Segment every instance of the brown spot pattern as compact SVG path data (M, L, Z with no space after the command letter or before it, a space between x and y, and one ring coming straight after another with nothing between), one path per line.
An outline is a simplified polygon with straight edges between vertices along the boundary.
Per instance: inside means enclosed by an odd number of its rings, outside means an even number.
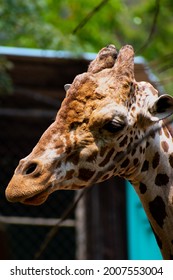
M103 181L108 179L109 178L109 174L104 175L101 179L103 180Z
M101 167L105 166L110 160L110 158L114 152L114 148L112 148L107 154L105 158L99 165Z
M155 137L155 134L154 130L150 132L150 138L151 136L154 140Z
M161 143L162 149L163 147L164 152L168 152L169 146L167 142L166 141L162 141Z
M139 162L138 158L135 158L133 162L134 166L136 166Z
M66 177L67 180L72 179L74 172L74 170L69 170L68 172L67 170Z
M77 152L75 152L73 153L66 158L66 162L70 162L69 161L73 163L75 165L77 165L79 161L79 153Z
M128 140L128 137L127 134L119 144L120 147L122 147L126 145Z
M139 138L136 134L135 136L135 140L138 140Z
M149 167L149 161L145 160L142 167L141 172L143 172L148 171Z
M169 178L167 174L163 173L164 174L161 173L157 174L157 175L155 179L155 184L158 186L163 186L168 184L169 180Z
M146 147L147 149L150 144L147 140L146 145Z
M162 198L163 197L157 196L156 197L153 201L149 202L149 209L151 213L152 216L159 226L162 228L164 223L164 219L166 218L167 214L165 208L165 204Z
M82 180L87 181L91 179L91 178L95 173L96 172L89 169L84 168L80 168L79 171L78 178Z
M122 161L122 159L124 156L124 152L117 152L113 159L113 162L115 159L118 163L121 159Z
M157 166L159 165L160 160L160 156L158 152L156 152L153 158L152 165L152 166L154 169L158 167Z
M121 168L125 168L129 165L130 161L128 158L126 159L125 159L121 165Z
M132 152L131 153L132 157L136 152L136 148L133 148Z
M140 182L139 191L140 189L141 194L143 194L147 191L147 187L144 183Z

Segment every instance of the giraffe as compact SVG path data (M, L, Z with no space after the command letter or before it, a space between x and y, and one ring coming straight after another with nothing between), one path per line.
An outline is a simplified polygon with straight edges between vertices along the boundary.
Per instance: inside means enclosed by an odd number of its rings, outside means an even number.
M75 77L73 84L65 86L67 93L55 120L43 134L31 153L19 162L13 176L6 189L6 197L8 201L34 205L43 204L52 192L63 189L82 189L116 175L123 177L131 182L139 196L152 227L159 247L164 259L173 259L173 142L173 138L164 120L173 113L173 98L165 94L158 97L158 91L149 83L136 81L134 75L134 51L132 46L128 45L123 46L118 53L114 45L110 45L100 50L98 54L88 67L88 71Z

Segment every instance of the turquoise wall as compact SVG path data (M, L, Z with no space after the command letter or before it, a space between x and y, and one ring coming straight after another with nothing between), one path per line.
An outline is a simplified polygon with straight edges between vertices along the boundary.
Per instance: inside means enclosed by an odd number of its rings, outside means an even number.
M161 254L156 241L149 222L147 217L144 211L141 203L134 189L131 184L128 181L126 184L127 190L126 194L127 206L127 219L128 253L128 259L131 260L161 260L162 258Z

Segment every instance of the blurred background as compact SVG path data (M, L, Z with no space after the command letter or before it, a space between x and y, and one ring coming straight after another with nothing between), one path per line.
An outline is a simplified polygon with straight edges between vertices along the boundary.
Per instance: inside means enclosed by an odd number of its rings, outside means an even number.
M65 96L64 84L71 83L76 75L87 70L88 64L102 47L111 43L118 48L125 44L132 44L136 52L135 63L135 74L137 80L148 80L162 92L172 94L173 80L173 5L171 0L142 0L138 1L100 0L37 0L0 0L0 165L0 238L1 244L0 259L33 259L48 233L69 206L76 199L78 192L64 191L55 192L44 205L38 207L26 206L7 202L4 195L5 189L20 159L28 154L37 142L41 135L54 119L62 101ZM70 214L66 221L51 240L40 258L45 259L160 259L161 257L154 239L150 226L139 201L129 183L119 178L114 178L99 185L93 186L81 200L77 206Z

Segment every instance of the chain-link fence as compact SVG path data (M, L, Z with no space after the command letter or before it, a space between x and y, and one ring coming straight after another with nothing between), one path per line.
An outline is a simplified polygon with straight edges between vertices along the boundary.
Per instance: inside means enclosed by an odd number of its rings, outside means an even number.
M28 155L37 142L40 137L53 120L64 96L63 85L72 81L76 74L86 71L89 62L83 59L79 60L72 58L48 58L42 56L36 57L14 55L10 57L14 65L11 74L14 84L15 94L0 96L0 240L1 244L0 259L33 259L44 241L47 234L62 216L64 212L74 200L76 192L72 191L60 191L53 193L43 205L39 206L29 206L18 203L13 204L8 202L5 197L5 189L12 176L15 169L20 159ZM40 258L45 259L123 259L127 257L126 230L125 188L123 188L124 183L117 180L113 179L91 189L87 194L80 202L76 210L73 210L64 224L62 224L57 233L48 245Z
M62 214L74 198L74 192L66 191L67 192L61 191L53 194L44 205L36 207L22 205L18 203L14 204L7 202L4 193L7 185L20 159L29 153L36 143L44 130L48 127L49 123L48 119L35 118L26 114L26 118L11 116L1 116L0 127L0 187L0 238L4 248L1 251L1 258L14 259L32 259L39 248L47 233L50 229L52 225L56 223L57 218L60 218ZM50 243L42 258L51 259L75 259L75 239L74 214L73 212L69 218L70 224L61 228L58 234Z

